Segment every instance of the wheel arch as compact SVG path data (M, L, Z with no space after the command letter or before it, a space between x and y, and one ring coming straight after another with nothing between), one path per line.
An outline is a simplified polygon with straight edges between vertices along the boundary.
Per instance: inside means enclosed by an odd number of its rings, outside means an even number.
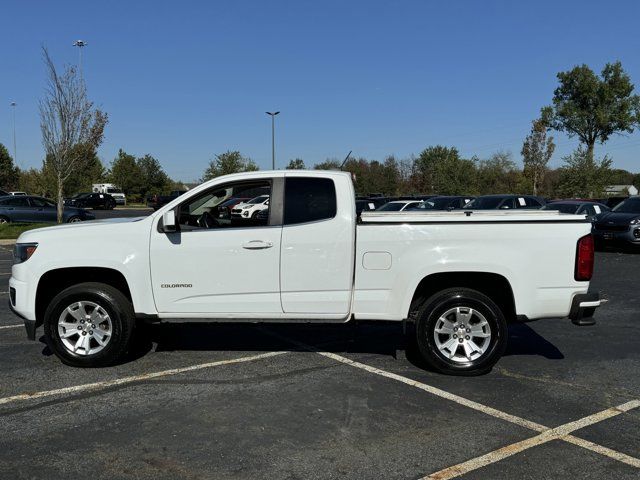
M36 291L35 306L36 320L38 324L42 324L45 311L51 300L59 293L65 289L76 284L88 282L96 282L109 285L120 291L133 305L133 301L129 285L124 275L119 271L115 269L103 267L66 267L47 271L40 277Z
M415 289L406 318L411 319L425 300L440 291L450 288L468 288L479 291L493 300L501 309L507 321L514 321L516 317L516 310L515 299L512 286L506 277L500 274L491 272L464 271L434 273L422 278Z

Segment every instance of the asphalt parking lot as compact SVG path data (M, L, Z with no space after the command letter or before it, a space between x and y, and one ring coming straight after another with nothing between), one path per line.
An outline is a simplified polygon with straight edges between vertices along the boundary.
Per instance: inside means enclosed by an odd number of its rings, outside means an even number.
M10 268L10 251L0 246L0 454L0 478L185 479L218 478L385 478L414 479L431 475L435 478L640 478L640 294L640 254L598 252L593 286L610 299L600 310L594 327L574 327L568 320L552 319L511 326L508 352L489 375L474 378L448 377L423 370L408 349L399 325L385 323L331 326L317 325L157 325L149 328L150 341L139 345L131 361L106 369L75 369L61 365L41 341L28 341L19 320L10 313L5 301Z

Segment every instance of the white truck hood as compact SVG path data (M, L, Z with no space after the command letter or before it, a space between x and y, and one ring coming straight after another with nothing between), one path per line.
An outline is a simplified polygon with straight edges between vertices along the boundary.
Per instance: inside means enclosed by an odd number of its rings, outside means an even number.
M86 234L91 233L91 229L99 229L105 226L111 226L115 229L117 224L129 224L142 221L148 219L149 217L140 216L142 217L117 218L105 219L54 225L47 227L39 228L27 231L21 234L17 240L17 243L22 243L39 242L42 238L61 235L73 238L74 232ZM95 233L100 234L97 230Z

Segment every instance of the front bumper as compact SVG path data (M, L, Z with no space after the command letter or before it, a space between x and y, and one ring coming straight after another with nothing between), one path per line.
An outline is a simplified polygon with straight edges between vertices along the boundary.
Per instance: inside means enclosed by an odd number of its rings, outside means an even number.
M602 245L618 243L635 244L640 246L640 225L632 225L629 229L624 231L612 230L608 230L593 228L592 232L594 236L595 241Z
M28 339L34 341L35 339L37 325L35 320L30 320L25 317L15 309L11 301L9 301L9 306L12 312L17 316L23 320L27 334Z
M602 301L598 292L593 293L578 294L573 297L569 317L575 325L583 326L594 325L595 323L593 316L595 309L601 305Z

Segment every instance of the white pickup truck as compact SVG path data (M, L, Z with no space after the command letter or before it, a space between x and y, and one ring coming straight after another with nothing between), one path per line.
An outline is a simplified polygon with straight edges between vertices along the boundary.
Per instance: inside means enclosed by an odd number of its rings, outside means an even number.
M146 218L86 222L24 232L17 241L10 283L10 306L24 321L29 339L35 339L36 329L43 324L45 338L53 352L66 364L82 367L110 365L126 355L139 321L231 321L346 322L350 320L412 321L418 350L426 362L438 371L451 374L476 374L488 371L505 351L508 321L569 316L576 324L591 324L593 312L600 302L598 293L588 293L594 258L590 224L584 216L560 214L554 211L498 212L489 211L366 213L356 217L352 179L348 173L327 171L269 171L229 175L213 179L182 195ZM230 199L251 197L257 193L269 195L269 214L222 224L216 220L216 206Z

